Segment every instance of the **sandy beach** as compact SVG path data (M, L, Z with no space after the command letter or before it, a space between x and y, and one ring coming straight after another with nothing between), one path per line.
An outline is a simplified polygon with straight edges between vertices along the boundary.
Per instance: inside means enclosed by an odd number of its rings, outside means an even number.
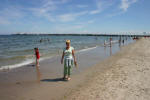
M122 48L122 50L102 63L96 65L94 69L93 69L90 77L86 84L78 89L66 99L70 100L150 100L150 78L149 80L150 72L150 62L149 64L150 58L150 50L149 52L150 46L150 40L148 39L141 39L134 43ZM105 71L101 72L99 68L101 66L105 66Z
M150 72L149 68L150 64L149 61L150 57L147 55L149 54L150 40L148 39L140 39L135 42L128 45L122 46L120 47L120 51L115 50L118 46L118 44L111 47L91 49L94 51L89 51L78 53L77 52L78 62L81 68L74 69L72 79L68 82L62 80L63 66L57 61L61 60L59 56L53 59L49 59L45 60L40 63L40 67L35 67L31 65L26 66L21 68L14 69L7 72L0 72L0 99L3 100L60 100L64 99L65 100L149 100L150 90L150 82L149 78ZM103 49L105 49L105 52L97 52ZM102 58L98 55L104 56Z
M149 29L150 23L150 0L0 0L0 76L0 100L150 100L150 27Z
M40 63L40 67L38 67L34 66L34 63L28 65L13 69L0 71L0 98L3 100L42 100L40 99L49 100L57 100L66 97L65 94L71 93L72 91L73 90L85 83L88 73L85 71L87 70L91 67L97 63L101 62L106 59L120 50L120 48L118 44L113 44L113 47L106 47L100 46L88 49L85 49L79 52L76 52L76 55L78 63L79 68L73 68L71 78L72 76L72 80L68 82L62 80L63 74L63 65L60 64L61 55L56 56L42 61ZM126 41L127 45L128 41Z

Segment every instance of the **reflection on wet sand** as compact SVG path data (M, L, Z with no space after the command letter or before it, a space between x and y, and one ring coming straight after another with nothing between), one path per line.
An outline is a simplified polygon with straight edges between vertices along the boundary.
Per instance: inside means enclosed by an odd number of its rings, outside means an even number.
M108 47L110 57L112 54L112 49L114 48L112 42L112 38L109 38L109 43L107 45L105 39L104 41L104 47L105 55L108 51L107 50ZM120 50L122 46L122 44L123 46L125 41L121 39L121 37L117 40L118 42L117 43Z
M124 40L123 38L122 43L124 46Z
M39 66L36 66L37 79L37 82L40 83L41 75Z
M110 38L110 48L112 45L112 38Z
M110 57L112 54L112 47L110 45Z
M118 42L120 48L121 44L121 36L120 39L118 40L119 44Z

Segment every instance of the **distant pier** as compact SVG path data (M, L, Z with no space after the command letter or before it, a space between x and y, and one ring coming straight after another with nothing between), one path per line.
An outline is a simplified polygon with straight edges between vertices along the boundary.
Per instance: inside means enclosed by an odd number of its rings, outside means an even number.
M27 34L10 34L13 35L43 35L56 36L104 36L117 37L117 36L120 37L120 36L123 37L150 37L150 34L130 34L132 35L126 34L91 34L93 33L89 34L74 34L76 33L72 34L43 34L45 33L41 34L29 34L25 33Z

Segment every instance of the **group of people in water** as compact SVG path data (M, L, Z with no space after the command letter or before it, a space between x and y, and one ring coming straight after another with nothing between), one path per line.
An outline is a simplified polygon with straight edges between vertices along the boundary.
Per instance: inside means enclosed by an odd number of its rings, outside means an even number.
M70 41L71 40L66 40L66 47L63 49L63 53L61 59L61 64L64 64L64 74L63 78L64 80L68 80L72 79L70 77L71 73L71 69L75 64L75 67L77 67L77 63L75 55L75 51L73 47L71 46ZM34 48L35 52L36 62L36 66L39 66L39 62L40 56L39 49L38 48Z
M40 39L39 43L40 41L40 43L45 42L50 42L50 39L48 38L44 39Z
M104 40L104 48L107 44L111 47L113 42L111 37L110 36L108 44L106 40ZM121 36L118 41L120 47L121 43L124 44L125 40L125 39L121 39ZM127 41L127 36L126 38Z

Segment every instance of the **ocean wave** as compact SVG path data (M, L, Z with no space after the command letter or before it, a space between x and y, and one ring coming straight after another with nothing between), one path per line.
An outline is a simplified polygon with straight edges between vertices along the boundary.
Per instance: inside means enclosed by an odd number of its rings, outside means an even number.
M115 40L110 43L118 43L118 40Z
M34 62L34 59L30 59L26 60L20 63L12 65L1 66L0 69L0 70L11 69L21 67L25 65L26 65L30 64Z
M19 63L11 65L2 66L1 65L0 70L8 70L21 67L27 65L28 65L35 62L35 59L27 59ZM40 61L44 61L42 60L53 58L51 57L44 57L39 60Z
M81 52L86 51L97 48L97 46L93 47L88 47L77 51L77 52Z

